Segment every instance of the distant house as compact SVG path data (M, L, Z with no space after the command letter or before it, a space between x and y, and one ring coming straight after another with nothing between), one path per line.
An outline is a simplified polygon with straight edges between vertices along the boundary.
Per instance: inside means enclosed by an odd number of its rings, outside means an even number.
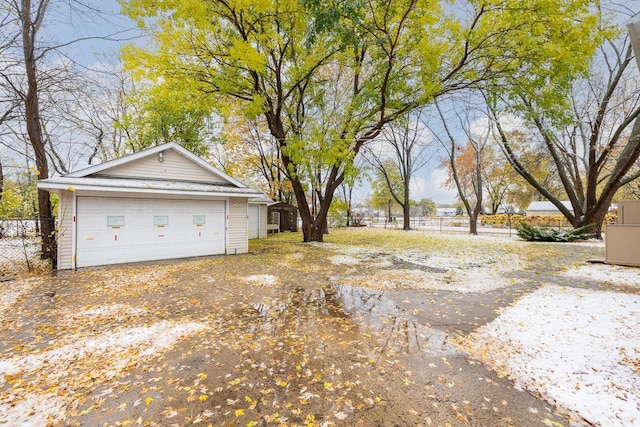
M561 215L561 213L555 205L549 201L533 201L525 211L526 215ZM569 201L563 201L562 204L570 210L574 209Z
M455 216L456 214L457 209L454 207L448 207L446 208L436 208L436 216Z
M278 202L267 206L269 230L280 232L297 232L298 224L298 211L296 206L282 202Z
M59 177L38 181L38 188L59 194L58 268L63 269L111 264L222 254L247 253L248 247L249 200L262 197L260 193L212 166L208 162L175 143L167 143Z

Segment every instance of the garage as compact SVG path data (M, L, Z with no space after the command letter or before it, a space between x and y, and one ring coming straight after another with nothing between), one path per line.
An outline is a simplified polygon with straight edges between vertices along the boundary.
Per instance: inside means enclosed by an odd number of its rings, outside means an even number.
M170 143L154 147L61 176L39 181L37 187L59 195L56 239L58 269L66 269L177 258L229 254L240 254L248 252L249 221L256 215L249 213L249 201L261 197L262 193L224 173L178 144ZM260 225L251 224L261 232Z
M221 201L213 201L88 197L77 197L77 254L76 262L78 267L167 259L179 253L181 257L187 257L220 254L225 254L225 203Z

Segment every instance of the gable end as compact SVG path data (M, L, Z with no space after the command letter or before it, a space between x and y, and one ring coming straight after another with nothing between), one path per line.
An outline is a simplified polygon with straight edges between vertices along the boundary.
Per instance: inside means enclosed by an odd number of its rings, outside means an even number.
M230 184L227 180L201 167L172 149L167 149L160 153L148 155L131 162L126 163L103 170L95 173L89 176L97 178L101 177L106 178L120 178L151 179L202 183L213 184Z

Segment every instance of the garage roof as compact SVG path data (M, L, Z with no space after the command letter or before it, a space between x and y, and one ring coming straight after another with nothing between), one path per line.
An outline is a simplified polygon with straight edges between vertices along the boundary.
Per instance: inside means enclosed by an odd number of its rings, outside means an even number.
M74 172L61 176L38 181L38 188L54 192L62 190L77 191L162 194L208 196L228 196L253 198L261 196L261 192L255 190L217 169L201 158L175 143L168 143ZM176 169L193 169L195 178L185 179L188 173L180 175L169 171ZM150 175L144 177L145 171ZM170 153L174 157L167 157ZM166 164L164 159L169 159Z

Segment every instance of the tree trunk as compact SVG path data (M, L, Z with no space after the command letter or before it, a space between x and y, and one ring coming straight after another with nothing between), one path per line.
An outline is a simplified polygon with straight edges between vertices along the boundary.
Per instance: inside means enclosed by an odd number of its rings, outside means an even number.
M472 213L469 217L469 233L472 235L476 235L478 234L477 229L477 215L476 215Z
M411 231L410 218L410 185L411 173L406 173L403 180L404 190L404 202L402 206L403 208L403 231Z
M403 205L403 217L404 215L403 222L403 230L405 231L409 231L411 230L410 223L410 205L409 203L405 201Z
M4 178L2 165L1 158L0 160L0 202L2 199L3 191L3 187L4 181L3 183Z
M39 11L36 17L36 21L32 23L31 14L31 0L22 0L22 10L21 16L23 49L28 89L25 99L25 105L26 127L35 156L38 180L48 179L48 166L39 111L38 85L36 68L37 64L35 53L35 42L36 34L39 29L48 2L40 4ZM42 259L51 259L52 267L56 268L56 255L55 228L50 197L47 191L38 189L38 209L42 242Z
M602 231L606 215L608 212L608 208L610 204L610 200L608 201L603 201L595 206L595 208L588 211L583 217L578 219L574 227L577 228L589 225L588 232L592 234L596 238L602 240Z
M344 185L342 187L345 200L347 205L346 216L346 227L350 227L351 223L352 223L351 218L352 220L352 208L351 210L352 203L352 199L353 187L350 186L347 191L347 187L348 186Z
M308 242L312 241L313 219L311 213L302 184L298 179L290 178L298 206L298 210L301 220L301 227L303 235L303 242Z

